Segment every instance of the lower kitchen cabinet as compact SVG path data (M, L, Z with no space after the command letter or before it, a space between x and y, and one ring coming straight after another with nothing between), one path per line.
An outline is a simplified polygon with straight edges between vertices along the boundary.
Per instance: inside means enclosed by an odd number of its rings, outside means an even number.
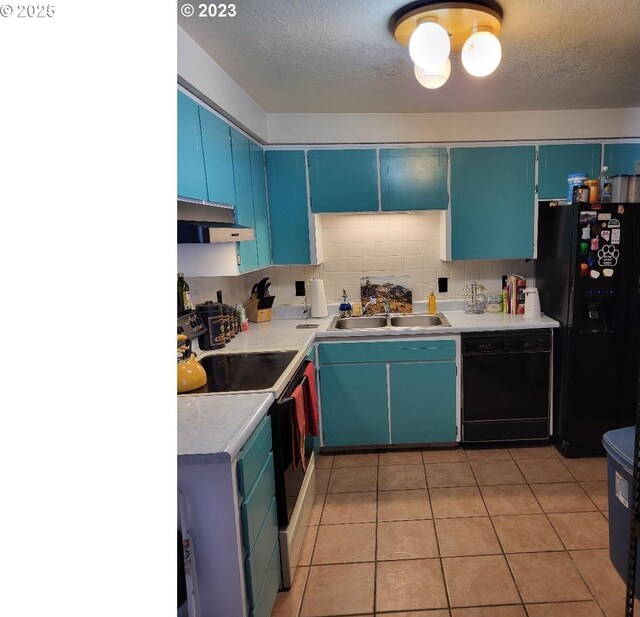
M322 414L323 442L324 447L453 442L457 440L457 415L456 394L457 390L456 341L451 339L426 339L373 342L325 343L319 345L321 406Z

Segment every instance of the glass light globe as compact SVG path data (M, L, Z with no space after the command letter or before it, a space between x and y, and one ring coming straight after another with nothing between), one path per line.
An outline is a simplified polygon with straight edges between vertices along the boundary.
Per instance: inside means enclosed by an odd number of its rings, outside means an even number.
M501 60L501 46L499 40L492 32L484 31L479 31L472 34L466 41L462 49L461 57L462 63L467 72L474 76L483 77L492 73L497 67Z
M451 72L451 63L449 58L447 58L443 66L439 69L435 71L426 70L416 65L414 67L414 71L417 81L424 87L430 89L436 89L445 84L449 77Z
M409 46L410 57L416 65L426 70L436 70L442 67L450 52L450 41L448 33L440 24L433 22L424 22L419 25L410 37Z

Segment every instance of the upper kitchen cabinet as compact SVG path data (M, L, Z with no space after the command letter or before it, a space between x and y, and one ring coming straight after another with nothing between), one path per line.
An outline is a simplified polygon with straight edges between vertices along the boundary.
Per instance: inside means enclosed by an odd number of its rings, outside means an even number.
M342 149L340 150L309 150L308 156L311 208L313 213L359 212L378 211L378 178L376 149Z
M295 151L271 150L266 152L267 184L269 215L271 226L271 239L273 263L277 265L302 265L311 264L311 252L310 245L305 154L303 150Z
M235 194L236 204L235 215L236 223L245 226L255 228L255 223L253 195L250 144L249 140L235 129L231 129L231 136L235 185ZM238 242L238 253L240 258L239 269L241 273L257 269L258 263L257 241Z
M177 109L177 145L177 174L178 182L177 193L179 197L183 197L201 200L207 200L207 191L199 113L198 104L178 90Z
M640 143L623 143L619 144L604 144L604 150L603 165L609 167L607 172L609 176L623 174L631 175L640 173L640 169L636 168L640 163Z
M271 265L271 250L269 232L269 220L267 204L265 176L265 162L263 149L258 145L250 141L250 151L253 203L255 226L255 234L257 249L257 260L258 268L263 268Z
M535 148L530 146L451 148L451 200L450 225L451 259L515 259L532 258L534 250L534 200Z
M229 125L221 119L203 107L199 107L200 127L201 131L207 192L207 198L210 202L234 205L235 201L233 166Z
M594 143L588 144L564 144L542 145L539 148L538 179L539 188L538 193L539 199L565 199L567 194L567 178L568 174L585 172L588 178L598 178L600 172L601 154L601 145Z
M445 148L399 148L380 150L380 166L381 210L386 211L405 211L447 209L448 205L447 180L447 152Z

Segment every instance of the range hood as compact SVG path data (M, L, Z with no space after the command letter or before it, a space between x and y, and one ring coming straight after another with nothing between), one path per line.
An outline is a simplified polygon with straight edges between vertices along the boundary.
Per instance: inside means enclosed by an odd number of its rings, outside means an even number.
M202 244L224 242L250 241L255 239L254 228L234 224L234 212L233 207L201 201L182 199L177 201L177 218L178 244Z

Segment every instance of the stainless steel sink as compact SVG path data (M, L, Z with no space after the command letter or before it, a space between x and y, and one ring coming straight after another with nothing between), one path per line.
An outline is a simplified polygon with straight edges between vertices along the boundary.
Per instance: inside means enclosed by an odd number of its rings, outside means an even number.
M379 317L374 316L370 317L352 317L340 318L328 329L336 329L347 330L371 328L378 328L387 326L387 319L383 316Z
M390 326L401 327L422 327L445 326L450 326L448 320L440 313L433 315L404 315L392 316L390 319Z

